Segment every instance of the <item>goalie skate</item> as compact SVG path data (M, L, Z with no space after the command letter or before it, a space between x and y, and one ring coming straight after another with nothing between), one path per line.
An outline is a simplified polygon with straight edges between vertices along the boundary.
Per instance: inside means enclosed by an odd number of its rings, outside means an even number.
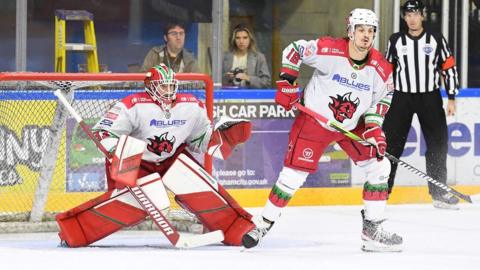
M257 225L256 227L247 233L242 237L242 243L245 248L252 248L258 245L258 244L270 229L273 225L273 222L269 221L264 218L263 217L261 221L255 222Z
M369 252L398 252L402 251L403 238L394 233L388 232L383 229L381 224L386 220L375 221L365 220L364 209L361 212L363 222L362 239L362 250Z

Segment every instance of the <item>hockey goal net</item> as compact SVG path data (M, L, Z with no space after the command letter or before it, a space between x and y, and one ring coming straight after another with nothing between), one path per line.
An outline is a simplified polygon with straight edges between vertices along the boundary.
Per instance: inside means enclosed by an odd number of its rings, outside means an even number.
M55 214L67 210L99 195L106 190L104 158L53 94L55 90L60 89L87 124L91 126L116 102L132 93L144 91L144 74L122 73L45 73L15 72L13 73L0 73L0 233L13 232L52 231L58 230L54 221ZM213 84L211 78L204 74L186 74L176 74L179 81L179 92L191 92L206 104L208 117L213 118ZM169 215L173 223L178 220L180 226L188 226L180 221L196 222L194 216L180 209L170 194L173 208ZM211 171L212 166L210 157L199 157L204 163L207 170Z

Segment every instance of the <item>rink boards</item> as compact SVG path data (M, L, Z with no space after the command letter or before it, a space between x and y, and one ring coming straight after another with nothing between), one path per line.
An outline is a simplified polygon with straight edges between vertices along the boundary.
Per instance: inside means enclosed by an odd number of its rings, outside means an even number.
M263 205L282 165L289 130L294 116L294 112L286 112L272 102L274 90L265 89L256 91L248 90L221 90L216 92L215 114L248 119L253 122L253 131L251 139L236 150L228 161L215 160L213 174L232 194L242 205L254 207ZM478 100L477 90L464 90L457 102L457 115L448 119L449 132L448 183L460 191L469 194L480 193L480 163L478 159L480 152L480 113L476 107ZM343 151L332 144L326 151L319 162L319 170L308 178L304 186L291 201L291 205L317 205L360 204L363 179ZM75 138L77 131L73 120L68 120L66 133L62 136L63 154L59 156L55 170L57 175L53 182L61 188L50 195L56 203L62 201L72 205L101 193L105 186L101 154L91 151L91 156L85 155L75 157L72 153L82 138ZM403 169L399 168L395 189L389 203L400 203L429 202L425 181ZM31 196L25 192L34 193L32 182L36 181L39 176L33 173L35 179L9 180L8 174L14 172L21 179L26 171L36 169L23 160L15 166L8 167L11 171L1 171L0 193L5 201L12 200L21 196ZM7 123L2 123L1 131L0 162L9 162L5 157L12 148L7 146L7 140L23 147L29 141L33 143L33 137L25 141L29 134L37 139L45 136L43 127L45 123L32 123L25 119L15 119L24 122L28 130L10 129ZM414 121L404 155L401 159L425 172L424 159L425 144L419 131L418 121ZM13 102L20 113L24 104L39 106L46 102L52 102L51 97L43 101L41 96L30 95L24 99L8 100L9 104ZM83 92L81 98L87 100L96 98L93 93ZM22 187L22 192L15 192L17 187L29 183L29 188ZM47 209L55 207L47 203ZM29 149L33 150L38 149L32 145ZM9 207L4 205L0 208Z

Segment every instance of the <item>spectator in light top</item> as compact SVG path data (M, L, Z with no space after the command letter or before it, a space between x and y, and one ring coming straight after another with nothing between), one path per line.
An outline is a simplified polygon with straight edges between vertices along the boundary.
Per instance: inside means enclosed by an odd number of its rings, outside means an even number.
M244 88L266 88L270 87L271 76L268 67L265 56L257 50L255 39L251 31L246 27L242 25L237 25L233 30L229 46L229 51L224 54L223 63L223 77L222 82L224 86L236 86Z

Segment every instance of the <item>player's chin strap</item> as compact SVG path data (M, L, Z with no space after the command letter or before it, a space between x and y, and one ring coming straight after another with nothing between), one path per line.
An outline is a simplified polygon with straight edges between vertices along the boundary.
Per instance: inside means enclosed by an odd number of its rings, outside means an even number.
M140 166L141 158L145 148L145 142L128 136L121 136L119 143L121 146L117 148L112 163L112 178L123 183L131 194L137 201L159 229L176 248L191 248L220 242L224 240L223 232L219 230L199 235L191 236L186 236L178 232L175 227L170 224L168 220L142 189L137 183L137 178L138 170ZM98 148L108 159L112 156L96 138L80 116L63 95L60 90L56 90L54 93L69 112L75 119L86 134L95 144Z
M440 182L434 179L425 173L419 170L407 163L386 152L385 153L385 157L394 162L404 167L415 174L419 176L438 187L447 192L470 203L480 203L479 195L471 196L463 194L455 190L447 185ZM339 124L335 122L329 120L323 116L306 107L299 103L294 104L294 106L301 111L314 118L323 125L328 126L338 131L346 136L351 139L365 145L372 145L372 144L364 140L355 134L347 130Z

